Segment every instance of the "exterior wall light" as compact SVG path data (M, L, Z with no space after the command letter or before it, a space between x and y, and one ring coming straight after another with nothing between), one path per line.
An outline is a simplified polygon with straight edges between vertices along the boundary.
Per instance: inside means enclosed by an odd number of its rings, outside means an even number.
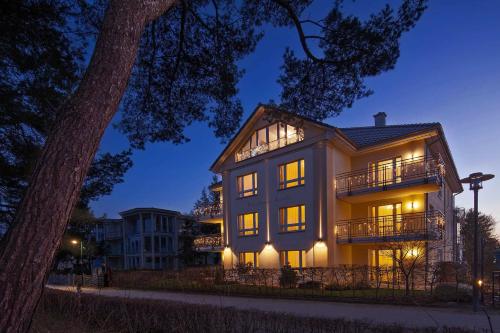
M326 247L326 246L325 242L321 239L318 239L315 244L315 247L322 248L322 247Z
M418 202L414 201L410 201L412 202L408 202L407 207L409 209L414 210L412 209L417 209L419 206Z

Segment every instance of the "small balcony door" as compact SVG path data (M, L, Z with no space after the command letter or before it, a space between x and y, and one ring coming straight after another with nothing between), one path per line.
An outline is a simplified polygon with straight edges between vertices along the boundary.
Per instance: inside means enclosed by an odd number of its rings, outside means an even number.
M369 174L368 178L370 183L372 187L383 186L389 185L401 182L401 166L402 160L400 156L395 158L389 159L376 162L369 162Z
M372 206L371 211L371 215L374 220L378 236L392 236L396 235L400 232L402 219L401 220L402 208L402 203L397 203L393 204L376 206Z

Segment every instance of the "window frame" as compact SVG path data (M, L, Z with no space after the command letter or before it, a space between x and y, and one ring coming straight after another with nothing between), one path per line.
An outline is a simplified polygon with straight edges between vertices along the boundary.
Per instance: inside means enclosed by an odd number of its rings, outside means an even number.
M246 198L250 197L255 196L258 194L258 176L256 171L245 174L236 177L238 198ZM244 177L248 176L251 175L252 177L252 188L248 190L245 190L243 184L244 186ZM247 193L252 193L249 195L244 195Z
M305 159L301 158L296 160L284 163L278 166L278 179L279 183L278 186L279 190L283 190L296 187L305 185ZM292 164L297 163L298 178L291 179L287 179L286 170L288 165ZM290 185L288 184L297 182L297 185Z
M238 236L241 237L257 236L258 234L259 229L258 222L258 212L248 212L246 213L238 214L237 218L238 228ZM252 215L253 223L253 228L247 229L245 229L244 220L245 215L249 215L251 214ZM253 232L249 234L246 233L249 232Z
M257 251L245 251L243 252L239 252L238 255L238 262L240 265L243 264L246 266L247 264L247 262L242 262L242 255L243 257L247 254L253 254L253 268L258 268L259 266L259 252Z
M368 162L368 173L369 185L372 187L380 187L394 184L403 182L403 170L404 168L402 156L399 155L397 156L390 157ZM386 181L382 166L386 164L386 165L390 164L392 169L391 179ZM392 163L382 163L390 161ZM382 174L382 180L380 179Z
M298 269L300 270L307 267L306 261L306 257L307 255L306 250L302 249L293 249L289 250L281 250L279 253L280 267L284 267L286 263L289 263L288 256L288 252L295 252L295 251L299 252L299 266L297 267L292 267L292 269Z
M248 139L244 144L236 153L242 155L245 153L262 146L267 146L266 152L272 151L304 140L304 132L302 127L291 125L287 123L279 121L277 121L254 130ZM270 141L270 128L275 126L276 130L276 140ZM254 156L253 155L239 160L236 156L236 162L238 162ZM265 139L259 138L259 132L262 133ZM265 133L262 132L265 128ZM262 153L257 153L258 155Z
M305 204L298 204L300 205L295 205L283 207L279 207L279 217L280 231L281 233L300 232L305 231L307 224L306 217L303 218L302 214L307 216L305 209L306 210ZM298 215L299 221L296 223L288 223L288 208L295 208L298 207ZM289 230L290 227L294 227L296 226L298 230ZM304 208L302 211L302 206Z

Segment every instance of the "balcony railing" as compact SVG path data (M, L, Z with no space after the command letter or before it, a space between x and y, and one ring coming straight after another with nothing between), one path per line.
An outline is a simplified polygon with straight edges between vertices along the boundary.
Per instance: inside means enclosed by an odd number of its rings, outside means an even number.
M240 151L236 153L236 163L258 155L284 147L288 145L302 141L304 139L304 135L303 131L299 129L297 133L289 135L285 137L266 143L260 145L249 149Z
M444 223L444 215L439 211L428 211L426 212L412 213L375 217L371 217L340 221L336 223L337 243L360 243L383 242L408 241L415 240L437 240L442 238Z
M220 202L212 204L202 207L200 207L194 210L194 215L201 218L202 217L206 217L213 218L222 215L222 204L223 203Z
M118 231L112 230L114 231L106 231L105 235L105 239L108 240L119 239L123 237L122 232L121 230L116 230Z
M350 195L357 192L363 192L371 190L384 190L401 185L410 184L416 182L426 182L433 180L440 182L445 172L445 167L444 162L439 158L420 157L404 160L396 160L392 163L387 163L381 164L375 167L357 170L340 174L336 178L336 193L342 195Z
M199 236L195 239L193 244L196 251L218 251L223 249L224 245L224 241L223 234L219 233L220 234L215 234Z

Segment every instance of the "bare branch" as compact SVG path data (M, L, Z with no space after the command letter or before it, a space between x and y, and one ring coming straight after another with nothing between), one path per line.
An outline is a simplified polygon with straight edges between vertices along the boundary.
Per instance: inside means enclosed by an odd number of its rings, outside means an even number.
M328 63L336 65L340 64L338 62L330 61L316 57L312 52L308 46L306 37L302 26L301 21L290 4L285 0L274 0L274 2L281 6L287 11L288 15L293 22L296 28L303 49L307 56L313 61L319 63Z

